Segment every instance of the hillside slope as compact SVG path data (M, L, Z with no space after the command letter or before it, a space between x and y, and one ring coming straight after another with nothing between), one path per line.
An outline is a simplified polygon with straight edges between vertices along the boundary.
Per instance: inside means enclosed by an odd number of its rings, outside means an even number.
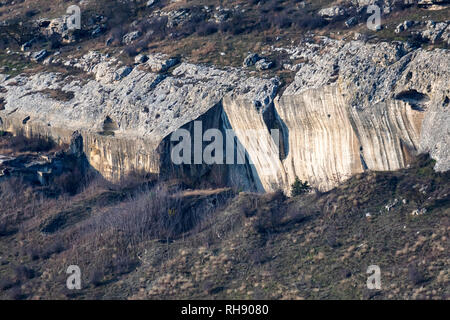
M288 199L281 193L261 195L249 193L235 193L228 189L190 190L178 183L109 185L96 180L77 195L54 199L51 190L28 186L16 180L1 180L2 209L1 224L6 227L0 234L1 298L49 299L172 299L176 298L251 299L448 299L450 210L448 174L432 172L433 161L422 157L411 168L393 173L372 172L359 175L326 193L307 194ZM66 270L69 265L79 265L83 282L81 290L67 290L65 285L67 277ZM382 290L368 290L366 286L368 265L378 265L381 269ZM21 202L14 200L17 191L25 195Z

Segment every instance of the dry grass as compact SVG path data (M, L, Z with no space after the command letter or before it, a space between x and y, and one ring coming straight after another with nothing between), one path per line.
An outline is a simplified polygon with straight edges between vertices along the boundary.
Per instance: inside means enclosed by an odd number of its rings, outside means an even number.
M60 89L44 89L44 90L28 92L26 95L42 94L50 98L58 101L67 102L73 99L74 95L74 93L70 91L63 91Z

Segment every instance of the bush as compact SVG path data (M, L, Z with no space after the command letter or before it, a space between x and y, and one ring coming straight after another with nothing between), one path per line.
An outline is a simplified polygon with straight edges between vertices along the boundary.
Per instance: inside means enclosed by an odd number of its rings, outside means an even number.
M425 282L425 278L422 272L420 272L416 266L411 264L411 265L408 266L408 276L411 282L415 285L421 284L421 283Z
M215 33L218 31L218 27L217 24L208 22L202 22L198 27L198 29L197 34L200 36L207 36Z
M13 287L16 283L10 279L8 278L4 278L0 280L0 290L5 291Z
M273 26L282 29L289 28L292 24L291 18L286 14L284 13L280 13L282 14L272 15L270 17L270 21Z
M303 182L297 177L296 178L294 182L291 186L291 194L292 196L296 196L301 195L307 193L311 191L311 187L309 185L307 181Z
M21 152L27 152L25 151L34 152L46 152L51 150L55 146L53 140L40 137L35 137L27 138L23 133L19 133L12 137L8 142L8 146L14 150Z
M59 239L52 239L50 244L44 248L41 252L38 251L39 257L43 259L47 259L54 254L58 254L64 251L65 249L63 242Z
M418 34L412 34L412 35L408 40L412 47L419 48L424 44L426 44L428 41L428 39L423 38L422 35Z
M138 53L138 48L136 44L133 44L128 46L124 49L126 54L130 57L133 57L137 55ZM103 132L108 132L109 134L109 131L105 131ZM112 132L112 135L114 135L114 132Z
M84 183L84 178L79 168L75 167L73 170L64 173L59 176L55 177L52 186L55 192L62 194L66 193L70 195L74 195L80 190Z
M256 217L254 228L259 233L265 233L276 232L276 229L281 226L284 217L286 213L283 207L283 203L286 198L283 192L279 190L275 192L263 195L259 198L257 202Z
M163 239L172 238L190 229L195 225L197 218L194 212L183 212L181 200L182 199L171 193L165 188L160 186L144 188L131 196L129 200L122 203L110 209L104 214L95 218L91 223L92 229L86 232L120 234L122 237L117 241L124 241L123 245L125 248L129 245L135 245L143 241L151 239Z
M27 296L22 291L20 287L15 287L11 289L9 296L10 299L15 300L22 300L26 298Z
M94 287L98 287L98 286L102 285L103 281L104 274L102 271L98 270L95 270L90 274L89 281Z
M35 271L32 269L25 266L19 266L15 268L15 275L17 280L21 282L31 279L35 277Z
M318 16L314 16L305 14L295 18L295 25L300 28L303 29L315 29L323 27L327 25L329 23L322 17Z

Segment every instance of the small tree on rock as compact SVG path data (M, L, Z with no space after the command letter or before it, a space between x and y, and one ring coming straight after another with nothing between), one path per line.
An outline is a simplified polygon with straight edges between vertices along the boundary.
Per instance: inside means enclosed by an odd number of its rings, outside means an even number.
M308 192L312 189L307 181L303 182L297 177L296 178L294 182L291 186L291 195L293 196L297 196Z

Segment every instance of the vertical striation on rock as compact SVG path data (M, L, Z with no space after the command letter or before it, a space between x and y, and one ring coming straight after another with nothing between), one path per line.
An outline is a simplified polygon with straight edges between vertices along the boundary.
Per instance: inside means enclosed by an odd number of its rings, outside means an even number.
M8 90L1 90L0 124L3 129L26 132L30 135L49 135L59 142L69 142L71 133L78 129L83 137L84 152L91 165L109 179L117 179L135 170L141 170L162 174L180 174L195 179L211 179L247 190L272 191L280 188L288 192L296 176L321 190L327 190L354 174L367 170L396 170L407 166L415 154L427 152L436 160L435 170L447 171L450 167L449 140L450 61L448 51L442 49L426 50L414 49L403 43L386 43L370 44L357 41L345 42L322 38L321 42L305 43L300 47L284 49L293 59L302 59L294 80L281 96L277 96L279 80L250 77L244 70L229 68L225 70L182 63L166 74L151 73L138 66L123 66L113 58L92 52L80 59L65 63L93 75L92 79L81 79L51 72L17 76L11 79L0 75L0 85ZM244 149L246 163L210 165L206 164L173 166L170 157L170 135L181 127L193 133L194 121L202 121L202 134L208 129L217 129L225 135L230 128L236 136L236 145ZM274 138L272 130L278 130L279 135ZM224 158L227 151L224 145Z

